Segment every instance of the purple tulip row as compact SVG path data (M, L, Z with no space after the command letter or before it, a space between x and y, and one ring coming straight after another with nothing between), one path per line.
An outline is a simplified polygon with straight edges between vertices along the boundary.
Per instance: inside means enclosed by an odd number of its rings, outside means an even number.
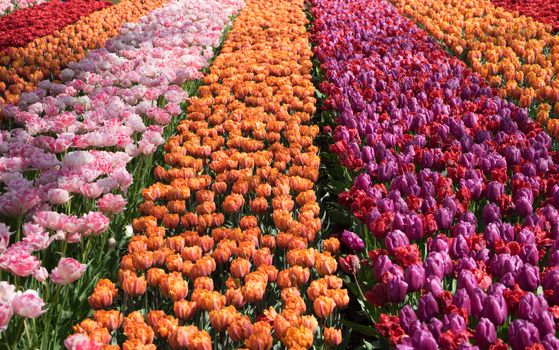
M328 95L324 105L338 113L331 152L339 155L344 166L358 172L351 189L339 195L339 201L366 225L365 233L376 247L370 246L365 250L359 237L345 231L343 241L352 252L339 263L365 290L364 301L382 309L382 315L374 315L377 329L398 349L508 349L507 342L514 350L535 349L559 349L559 340L555 337L559 307L559 191L556 158L550 136L528 117L527 111L497 97L482 79L465 67L463 63L447 54L422 30L398 13L391 4L383 0L311 0L313 6L315 51L326 77L320 89ZM372 267L372 274L355 262L355 255Z

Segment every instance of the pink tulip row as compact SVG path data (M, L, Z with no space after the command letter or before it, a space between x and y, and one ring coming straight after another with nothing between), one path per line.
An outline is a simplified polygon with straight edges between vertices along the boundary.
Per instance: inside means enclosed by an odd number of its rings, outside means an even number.
M39 257L56 240L76 243L89 236L97 236L108 230L111 216L123 211L127 203L125 196L134 176L147 170L140 167L130 172L133 158L151 155L164 141L163 128L183 112L181 105L189 97L181 86L203 76L200 70L207 67L230 19L243 5L243 0L176 0L144 17L139 24L126 24L119 35L108 42L105 48L92 51L80 62L71 64L61 74L62 83L43 81L35 92L22 94L19 105L4 107L4 115L17 124L17 128L0 131L0 219L5 218L13 224L0 226L0 268L12 275L23 277L33 276L39 282L48 282L49 274ZM74 282L84 273L86 266L71 258L62 258L50 273L50 281L61 286ZM6 311L0 318L0 327L6 327L12 313ZM0 313L10 305L0 296Z
M23 9L47 2L49 0L0 0L0 17L8 14L12 12L17 9Z

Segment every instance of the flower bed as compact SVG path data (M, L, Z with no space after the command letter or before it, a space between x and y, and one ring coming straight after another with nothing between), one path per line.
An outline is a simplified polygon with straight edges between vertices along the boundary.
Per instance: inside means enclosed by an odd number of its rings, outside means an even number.
M167 0L142 0L138 1L124 0L117 4L93 13L68 26L45 37L35 39L23 47L11 47L0 52L0 107L9 103L14 104L18 102L20 93L29 92L36 88L37 84L45 79L53 78L58 79L62 70L71 62L76 62L84 58L89 50L104 46L107 40L117 35L122 25L128 22L136 22L150 11L162 6Z
M31 332L48 339L52 329L60 324L50 325L51 317L58 317L63 309L73 310L70 303L85 302L80 296L88 286L80 281L72 289L60 287L75 282L87 270L85 265L75 260L94 262L95 275L108 267L102 265L110 247L123 238L122 223L128 189L137 194L151 163L151 156L164 141L164 127L182 114L182 104L189 98L182 86L203 76L200 70L207 67L231 17L243 4L239 1L213 1L177 0L147 15L137 24L130 23L122 27L120 35L108 41L105 48L91 51L81 62L72 64L60 74L64 83L42 82L35 92L22 94L20 105L5 107L5 116L21 127L0 132L0 216L12 227L0 227L0 268L4 270L1 277L15 285L39 290L41 296L54 288L58 293L48 293L46 300L50 310L40 332ZM3 299L2 327L6 328L10 320L10 305L15 308L11 299ZM18 341L20 328L16 326L8 336L9 340ZM108 230L113 238L98 237ZM51 348L42 343L42 348Z
M38 5L46 2L48 0L0 0L0 17L4 16L10 13L17 9L23 9Z
M323 239L320 234L321 224L314 186L317 179L320 161L313 141L319 130L310 120L315 110L314 88L311 82L311 55L302 0L249 0L236 21L199 92L199 98L193 98L185 120L177 127L177 135L170 137L165 144L165 166L156 167L154 174L160 181L142 190L144 201L139 207L142 217L133 220L132 227L135 233L120 264L118 283L100 280L89 300L94 315L75 326L75 333L66 340L66 348L73 349L80 344L107 344L116 338L123 349L162 346L174 348L209 349L216 343L225 348L270 349L281 344L289 349L306 349L314 346L337 345L342 341L337 310L347 306L349 298L340 278L336 277L337 263L334 255L341 245L337 239Z
M559 37L551 35L549 27L525 16L516 16L512 13L496 7L488 0L454 0L432 1L399 0L394 3L404 14L420 24L437 40L447 46L454 54L459 55L494 88L498 89L500 96L510 98L522 107L531 108L531 115L548 128L552 136L559 137L559 80L555 79L559 65Z
M0 18L0 51L11 46L20 47L25 45L36 38L48 35L70 24L91 13L112 5L112 3L106 1L72 0L64 2L59 0L55 0L47 3L35 6L25 11L17 11L14 13Z
M342 266L364 292L358 295L379 332L398 349L472 349L477 347L495 349L557 349L559 344L556 336L559 296L558 212L557 155L552 149L550 136L530 119L526 110L495 96L480 76L467 69L463 63L443 52L430 37L383 0L313 0L315 51L327 79L320 87L328 96L324 106L337 112L332 151L355 177L351 188L339 195L339 200L362 224L356 226L367 244L366 249L357 244ZM443 11L433 18L448 18ZM368 268L359 270L359 260Z
M556 32L559 30L559 3L553 0L490 0L496 5L504 8L510 11L517 11L519 14L531 17L542 23L550 25L553 31Z

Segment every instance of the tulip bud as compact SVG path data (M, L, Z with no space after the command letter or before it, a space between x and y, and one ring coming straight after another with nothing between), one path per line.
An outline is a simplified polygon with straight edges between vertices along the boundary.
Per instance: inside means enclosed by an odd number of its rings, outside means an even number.
M507 316L508 312L506 303L503 297L498 295L490 295L485 298L483 303L483 307L481 315L487 318L496 325L499 326L503 324Z
M358 273L361 267L359 258L355 255L351 254L344 257L339 257L339 262L341 269L345 272L349 274L354 274Z
M355 233L351 231L345 230L344 230L341 235L341 240L343 244L351 250L354 251L359 251L363 249L364 249L365 245L363 240Z
M428 293L420 297L418 304L417 317L422 321L429 321L433 317L439 313L438 303L431 293Z
M412 264L405 270L404 277L405 281L408 285L408 291L413 292L417 291L421 289L425 281L425 270L421 264Z
M534 324L528 321L521 319L517 319L509 325L508 334L508 343L512 348L514 350L523 350L535 343L538 343L540 339L539 331Z
M494 324L488 319L482 317L479 322L475 329L475 336L476 344L483 348L487 348L496 342L496 329Z

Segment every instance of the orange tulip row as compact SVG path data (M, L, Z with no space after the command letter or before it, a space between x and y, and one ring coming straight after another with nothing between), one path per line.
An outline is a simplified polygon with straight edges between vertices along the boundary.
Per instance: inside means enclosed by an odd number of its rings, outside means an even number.
M338 310L348 306L349 297L341 279L336 276L337 266L336 254L341 246L337 238L320 238L319 207L314 189L320 162L317 147L312 144L320 129L310 121L315 111L314 89L311 79L311 52L303 0L249 0L237 19L196 98L192 99L186 118L177 128L177 134L168 139L165 145L165 166L158 166L154 173L159 182L143 190L144 201L139 208L141 217L133 221L132 228L136 235L130 241L127 254L121 260L118 283L101 280L88 300L94 310L93 317L76 324L74 338L84 336L108 349L118 349L120 345L109 345L118 333L124 335L123 349L155 349L154 343L167 345L174 349L211 349L212 345L222 349L243 348L263 350L280 343L288 349L307 349L315 345L327 347L339 345L342 339ZM120 300L120 310L113 304Z
M66 27L51 34L34 40L23 47L11 47L0 51L0 112L2 106L6 104L14 104L18 102L20 93L32 91L40 81L47 79L58 79L61 71L71 62L77 62L84 58L88 50L103 47L107 40L117 35L123 24L127 22L136 22L150 11L163 5L167 0L123 0L117 4L95 12Z
M395 5L407 16L422 25L424 29L458 55L462 55L473 70L483 76L498 92L501 97L509 97L521 106L535 108L536 119L549 129L555 137L559 137L559 108L559 79L556 79L559 72L559 37L551 34L551 27L538 22L529 17L516 15L494 5L488 0L395 0Z

